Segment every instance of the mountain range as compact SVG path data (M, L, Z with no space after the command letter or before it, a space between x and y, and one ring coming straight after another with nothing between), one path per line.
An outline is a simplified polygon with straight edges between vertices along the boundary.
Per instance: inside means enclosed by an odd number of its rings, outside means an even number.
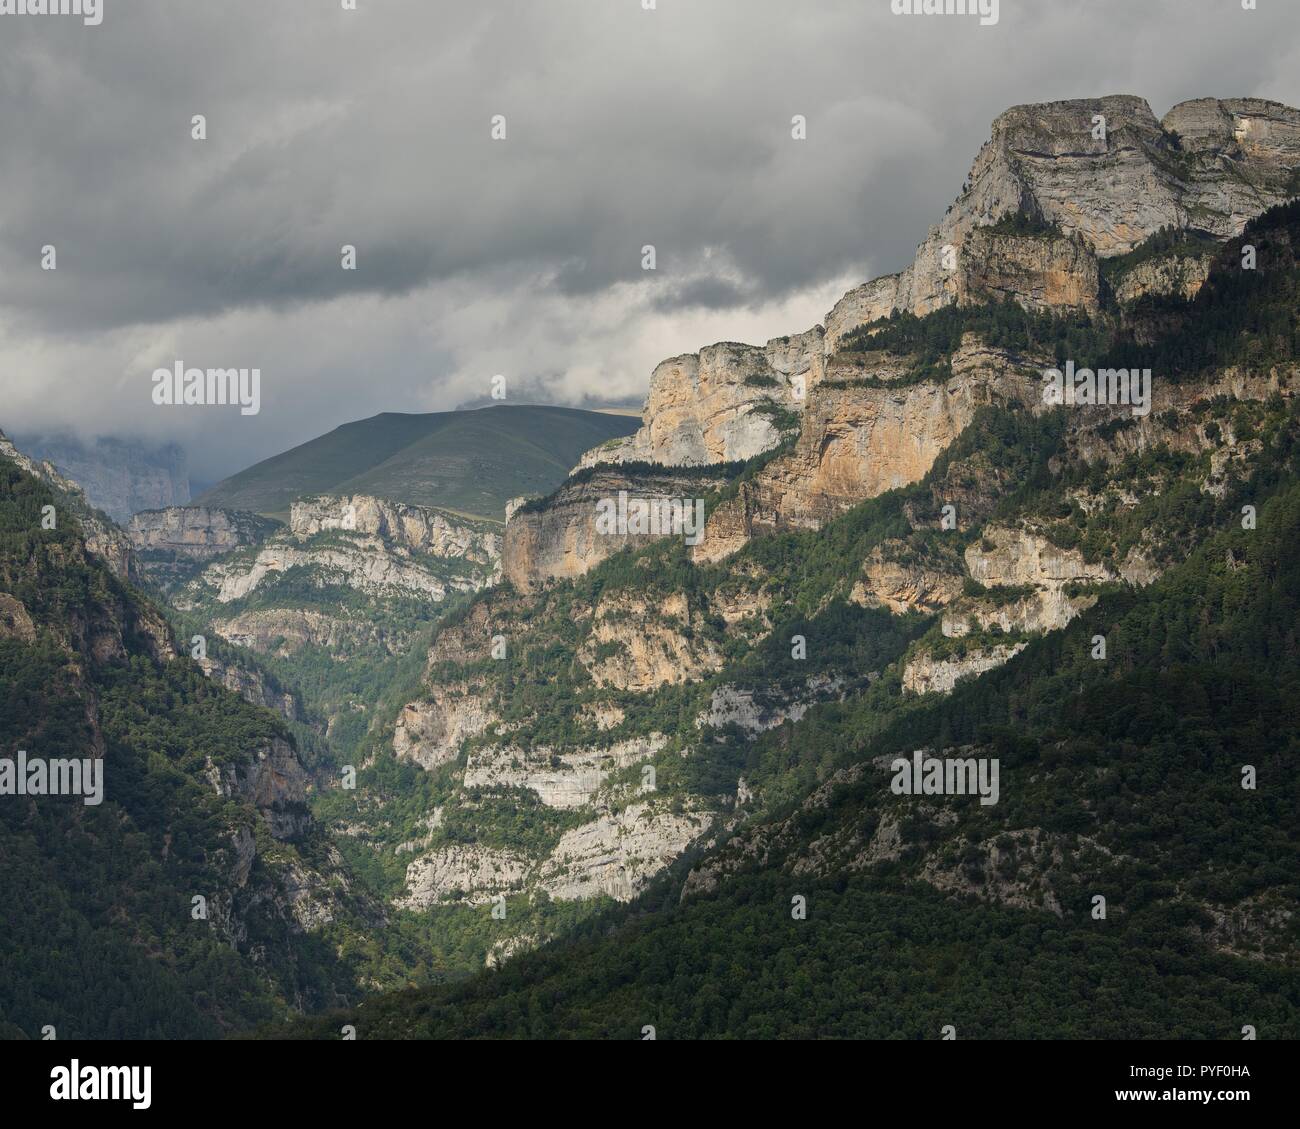
M348 1023L363 1037L747 1037L1042 1038L1274 1038L1300 1035L1300 799L1294 768L1300 748L1300 404L1300 111L1260 99L1194 100L1157 119L1142 99L1125 96L1015 107L999 117L960 194L903 271L853 289L815 326L759 346L721 342L656 368L640 423L556 409L498 407L444 417L382 416L350 425L223 482L192 505L136 515L125 532L78 499L75 485L6 445L0 510L0 755L88 749L107 760L103 807L5 804L4 852L52 869L39 894L4 892L34 923L6 929L5 1030L34 1036L47 1013L78 1034L237 1032L332 1039ZM130 964L135 999L91 1000L44 957L37 934L61 934L93 979L106 945ZM610 503L703 503L703 533L606 525ZM1104 374L1088 395L1046 396L1052 372ZM1134 403L1126 374L1146 374L1149 403ZM214 914L193 920L191 895L205 892ZM67 877L76 857L100 894ZM69 519L42 529L45 505Z

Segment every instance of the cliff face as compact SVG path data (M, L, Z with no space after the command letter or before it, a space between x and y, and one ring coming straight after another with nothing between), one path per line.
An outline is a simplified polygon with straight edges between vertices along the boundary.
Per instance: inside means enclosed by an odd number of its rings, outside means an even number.
M231 551L261 542L279 527L277 523L252 514L206 507L173 507L137 513L130 519L127 532L145 575L160 587L169 588L193 576L203 564Z
M314 823L307 805L307 777L296 751L288 741L276 738L257 750L248 761L221 766L209 765L208 774L215 791L222 796L237 796L254 806L265 821L273 837L285 841L297 841L305 837Z
M1128 304L1146 296L1171 296L1188 300L1194 298L1208 277L1213 259L1212 253L1206 252L1198 255L1170 255L1157 257L1137 265L1131 270L1124 273L1114 284L1115 300L1121 304Z
M362 496L310 498L293 504L290 528L259 543L255 551L228 553L210 563L177 598L177 605L187 610L211 604L233 605L293 570L314 572L346 584L351 589L377 597L409 595L440 601L453 591L471 591L491 580L499 550L499 534L491 523L456 520L436 510L396 504ZM225 515L214 525L203 529L200 539L221 542L229 518ZM223 516L226 511L202 511Z
M965 305L1012 300L1033 311L1084 311L1095 314L1100 304L1100 271L1096 258L1081 239L1000 234L977 228L969 234L959 259L957 304Z
M786 429L771 423L783 413L804 413L807 404L792 394L791 379L799 375L810 390L822 381L849 333L896 310L921 316L943 307L1010 299L1031 310L1097 312L1101 298L1098 260L1128 253L1164 228L1193 231L1223 239L1239 234L1247 221L1290 197L1300 159L1300 111L1261 99L1199 100L1178 105L1160 122L1142 98L1117 96L1016 107L1000 115L972 167L967 186L940 223L931 229L906 270L867 282L846 294L825 317L823 326L759 347L725 344L664 362L655 371L638 434L588 453L582 465L634 461L690 466L747 458L778 445ZM1117 297L1129 302L1144 294L1195 294L1209 267L1205 259L1182 258L1145 265L1128 275ZM1014 216L1042 228L1028 233L995 225ZM1105 138L1093 137L1098 118L1105 118Z
M328 531L340 531L379 539L394 549L492 566L500 554L500 539L496 528L487 523L456 519L439 510L360 495L314 497L297 500L292 503L290 530L295 539L303 540Z
M906 664L902 673L902 685L905 690L919 694L943 694L951 692L959 681L975 677L1001 666L1021 652L1027 644L1023 643L1013 644L997 644L986 649L976 649L958 657L936 659L923 652Z
M817 527L844 509L888 489L918 480L982 404L1033 397L1023 361L969 339L951 360L953 381L910 383L907 358L843 352L852 331L899 310L921 316L945 307L1013 301L1026 309L1101 316L1106 299L1099 261L1126 254L1165 229L1221 238L1237 235L1249 219L1287 198L1300 168L1300 112L1261 99L1201 100L1176 106L1161 123L1142 98L1118 96L1015 107L997 118L960 197L927 236L907 270L859 286L838 302L821 327L759 347L725 344L666 361L654 371L640 432L587 454L582 466L635 462L692 467L752 458L799 434L792 452L775 460L714 512L694 559L718 562L758 532ZM523 592L550 578L576 577L629 542L594 538L587 514L600 494L618 491L615 478L593 485L571 484L512 520L506 534L504 573ZM1147 295L1193 296L1208 276L1211 254L1153 256L1116 276L1113 299L1125 304Z
M498 719L489 703L466 682L428 686L427 698L405 705L396 722L393 743L394 752L399 760L407 760L431 771L456 759L464 740L477 736Z
M234 661L210 654L195 661L207 677L219 683L248 702L271 710L292 721L304 720L298 697L295 693L278 685L262 671L247 662Z
M254 515L201 507L139 515L133 527L142 560L158 582L167 584L173 606L201 620L213 645L201 662L211 678L290 719L323 725L336 750L348 756L354 751L342 743L365 732L364 717L376 702L356 693L353 670L380 685L451 596L476 592L495 583L499 575L501 525L491 521L462 518L434 508L397 503L363 494L302 497L291 504L288 527ZM277 669L290 684L313 686L311 695L301 696L261 670L258 655L277 659ZM427 743L429 720L411 715L411 748Z
M979 406L996 403L1031 406L1041 397L1038 374L1008 354L987 348L971 338L952 359L952 378L894 386L824 384L806 410L795 450L772 461L740 489L736 497L716 507L709 519L703 541L692 552L697 561L719 562L755 536L790 529L815 529L861 502L893 488L918 481L972 419Z
M941 222L932 229L907 271L866 285L827 319L827 343L831 350L846 331L899 309L921 315L963 299L963 280L986 269L961 265L966 258L980 264L989 253L980 229L1011 215L1024 215L1051 225L1079 241L1099 259L1127 253L1164 228L1191 229L1224 239L1239 234L1248 220L1289 198L1300 157L1300 111L1261 99L1200 100L1175 107L1161 123L1143 99L1120 96L1014 107L994 121L992 137L977 156L965 190ZM1000 290L1026 305L1074 306L1092 289L1092 271L1081 257L1072 265L1061 255L1054 266L1004 273ZM1105 118L1105 140L1093 136L1097 117Z
M653 373L643 416L645 424L634 436L611 442L586 454L582 467L609 463L648 462L684 466L743 461L770 449L797 421L791 418L803 409L805 389L819 379L824 337L819 327L798 336L774 339L763 348L735 343L719 344L662 362Z
M718 475L671 473L638 467L598 467L574 476L543 503L515 509L503 537L502 576L521 592L531 592L548 581L579 576L625 547L646 545L664 535L633 532L631 528L609 530L600 524L601 505L617 504L620 493L635 501L679 500L692 503L718 487Z

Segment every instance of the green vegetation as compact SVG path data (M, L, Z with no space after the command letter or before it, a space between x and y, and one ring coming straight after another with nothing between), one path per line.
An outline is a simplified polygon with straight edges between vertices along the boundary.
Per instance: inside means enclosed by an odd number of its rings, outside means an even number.
M1081 312L1076 314L1032 313L1010 300L978 306L949 306L922 317L896 310L888 317L861 327L846 336L839 349L845 353L866 350L885 351L913 358L914 369L905 382L917 382L951 377L950 358L959 348L964 334L975 333L990 346L1021 356L1054 358L1060 363L1072 358L1082 367L1088 358L1102 356L1111 339L1110 331Z
M318 832L297 844L275 842L253 808L213 791L208 771L245 766L274 740L293 740L282 722L210 683L189 661L155 658L156 611L85 554L75 522L63 521L57 531L41 530L41 506L65 504L39 482L0 459L0 589L21 602L37 628L36 638L0 637L0 756L85 758L102 748L105 788L103 804L86 806L78 797L0 798L0 1036L38 1038L43 1025L54 1025L60 1038L205 1038L288 1014L291 1000L319 1008L353 998L356 984L331 950L314 937L295 937L277 875L283 862L314 869L326 862L326 847ZM248 834L259 852L245 886L234 880L237 837ZM191 897L204 894L213 910L211 921L192 920ZM222 927L235 914L248 933L234 946Z
M1247 960L1215 944L1217 914L1255 903L1292 906L1300 895L1300 808L1292 768L1300 751L1300 452L1293 435L1242 493L1263 502L1257 532L1226 521L1153 587L1111 594L1066 631L1037 639L1021 659L943 698L888 704L881 684L856 702L822 708L812 721L763 740L786 745L788 758L825 758L828 734L841 767L930 747L972 745L1001 760L1001 803L949 805L957 820L938 820L933 807L891 795L883 770L848 776L814 808L796 797L777 815L798 831L761 864L747 862L715 892L679 900L687 859L631 909L619 908L576 926L570 938L469 983L375 999L346 1014L367 1037L638 1037L652 1023L661 1038L807 1037L930 1038L946 1022L973 1038L1237 1038L1244 1014L1273 1039L1300 1036L1300 969L1292 962L1300 928L1294 917L1261 915L1235 943L1272 958ZM914 880L927 859L961 870L977 889L1043 869L1023 835L1050 836L1060 855L1048 872L1062 913L989 904L972 895L947 897ZM862 873L849 873L831 855L824 870L792 876L788 868L813 842L863 844L885 820L903 816L905 850ZM342 1015L294 1024L294 1036L332 1037ZM1091 920L1091 895L1105 890L1112 909L1105 923ZM1108 663L1090 659L1090 639L1100 631L1111 641ZM791 892L808 897L809 921L790 920ZM1246 763L1260 773L1257 791L1240 787ZM989 846L996 841L1003 857L995 868Z
M1211 236L1181 228L1167 227L1157 232L1133 250L1126 254L1101 260L1102 277L1112 285L1139 265L1157 258L1195 258L1218 253L1221 245Z
M981 227L975 230L996 235L1006 235L1022 237L1066 239L1066 234L1062 228L1042 218L1016 209L1000 217L994 224Z
M1166 379L1241 366L1258 370L1295 362L1300 356L1300 323L1295 314L1300 305L1300 265L1295 252L1300 243L1300 200L1274 209L1248 224L1243 236L1229 244L1216 260L1208 280L1191 302L1168 299L1148 305L1173 319L1154 343L1142 344L1128 340L1115 353L1121 367L1149 367ZM1257 248L1257 270L1243 270L1241 247L1249 243Z
M302 646L256 664L313 703L305 723L289 725L212 687L187 663L156 660L139 621L148 607L81 554L74 536L39 533L40 489L16 473L0 496L0 582L42 625L36 643L0 638L0 748L77 749L94 740L86 706L92 698L114 770L103 809L0 806L6 909L0 943L4 1033L60 1021L73 1033L208 1034L249 1027L334 1038L346 1016L366 1037L637 1036L648 1023L663 1037L930 1037L950 1022L966 1037L1235 1038L1246 1016L1266 1038L1300 1036L1300 790L1300 408L1281 394L1257 401L1210 399L1139 422L1124 418L1087 430L1069 413L983 408L920 482L871 499L816 529L758 537L721 564L696 565L678 538L617 554L582 576L526 598L505 588L443 603L365 595L324 572L292 569L265 582L238 610L318 610L359 630L361 644ZM414 849L469 846L541 856L591 813L546 806L526 788L463 788L467 756L508 743L535 757L642 738L661 733L656 804L724 812L726 825L663 872L633 904L553 901L536 888L510 898L507 929L465 898L417 912L394 907ZM1294 362L1300 208L1278 209L1246 233L1260 250L1260 271L1244 273L1229 246L1197 301L1152 303L1095 318L1030 314L1010 304L895 316L851 335L848 346L911 358L910 380L940 376L968 331L1020 358L1150 367L1171 382L1234 364L1256 371ZM861 593L871 562L962 578L964 549L993 542L994 524L1027 528L1116 572L1135 564L1164 573L1149 587L1076 583L1066 593L1092 598L1069 628L1038 637L991 628L947 639L934 615L889 613ZM465 439L458 422L425 436L423 417L377 417L302 448L248 489L271 489L274 474L416 482L425 444ZM237 766L271 739L296 739L317 775L313 809L322 830L295 844L274 842L252 809L211 789L207 767ZM432 772L396 759L394 722L405 703L461 690L485 696L500 722ZM1001 797L993 807L892 794L888 763L923 748L998 759ZM939 659L1017 641L1029 643L1017 659L940 697L903 693L903 664L920 651ZM308 867L351 893L328 924L289 943L274 875L284 865ZM623 466L621 472L710 485L709 508L740 495L795 443L790 433L777 449L749 462L705 469ZM664 637L666 663L693 663L683 680L636 692L601 683L591 669ZM431 646L468 624L509 638L509 659L425 664ZM194 888L228 894L250 927L236 948L184 916ZM751 705L770 727L696 724L722 691ZM1005 606L1037 590L966 582L963 597ZM246 887L230 882L240 830L259 847ZM489 956L556 938L491 975L475 975ZM284 1026L290 1000L337 1011ZM962 528L941 532L937 513L958 498ZM354 1007L356 984L401 991ZM125 647L75 651L68 640L115 638ZM355 792L333 787L341 764L359 768ZM1168 233L1133 254L1180 253ZM792 894L809 898L809 920L790 920ZM1088 914L1099 891L1112 907L1104 923ZM460 566L428 566L445 581L468 577ZM1258 507L1258 530L1241 528L1242 506ZM773 423L792 434L794 420L774 406ZM1259 773L1258 789L1240 787L1245 765ZM716 878L684 889L693 866ZM731 808L742 778L755 798ZM483 653L454 639L442 654ZM634 783L639 763L612 779Z

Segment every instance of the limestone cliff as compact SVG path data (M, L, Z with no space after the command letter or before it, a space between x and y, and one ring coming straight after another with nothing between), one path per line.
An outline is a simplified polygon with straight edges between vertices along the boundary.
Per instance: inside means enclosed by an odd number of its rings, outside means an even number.
M722 561L754 536L786 529L815 529L859 503L895 487L918 481L971 420L979 406L996 403L1031 406L1040 399L1040 378L1020 360L969 338L952 360L952 378L893 386L889 383L823 384L807 409L793 451L772 461L711 514L702 542L692 551L696 561Z
M139 512L130 519L127 532L145 575L160 587L167 588L190 578L205 563L234 550L259 543L279 528L277 523L256 515L207 507L172 507L167 509Z
M823 349L822 330L818 327L798 336L773 339L764 348L727 342L662 362L653 373L643 414L644 426L630 438L612 441L586 454L582 467L607 463L647 462L686 466L743 461L775 446L794 421L789 417L802 411L807 387L819 380Z
M515 508L503 537L502 575L521 592L531 592L548 581L581 575L608 557L627 547L645 545L662 535L603 529L598 525L601 504L616 501L621 493L645 501L672 499L695 501L718 487L721 480L715 472L681 473L637 465L626 467L597 467L577 473L546 500Z
M773 423L808 407L792 390L799 379L809 391L819 384L848 334L897 310L920 316L943 307L1009 299L1033 310L1097 312L1102 299L1098 261L1126 254L1166 228L1224 239L1239 234L1247 221L1291 196L1300 162L1300 111L1261 99L1196 100L1174 107L1161 122L1141 97L1114 96L1014 107L997 117L960 196L922 241L910 266L850 290L825 317L823 326L758 347L727 343L666 361L655 370L638 434L588 453L582 465L637 461L689 466L747 458L777 445L786 429ZM1192 295L1204 279L1204 260L1182 258L1136 269L1116 291L1121 302L1149 293Z

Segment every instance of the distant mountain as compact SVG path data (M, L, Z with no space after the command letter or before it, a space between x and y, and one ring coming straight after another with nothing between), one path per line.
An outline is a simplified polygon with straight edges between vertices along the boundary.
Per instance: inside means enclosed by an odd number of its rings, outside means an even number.
M190 484L186 452L176 444L152 445L141 441L102 436L89 443L70 435L22 435L13 436L17 447L39 461L45 460L54 464L62 474L80 485L92 505L106 513L124 526L134 514L145 510L184 505L190 500Z
M550 406L498 406L476 410L425 414L386 413L341 426L321 437L255 465L223 481L197 499L199 504L285 517L294 499L321 494L362 494L408 504L433 506L478 517L503 519L506 501L519 495L547 493L560 483L587 450L635 432L639 421L631 417Z

